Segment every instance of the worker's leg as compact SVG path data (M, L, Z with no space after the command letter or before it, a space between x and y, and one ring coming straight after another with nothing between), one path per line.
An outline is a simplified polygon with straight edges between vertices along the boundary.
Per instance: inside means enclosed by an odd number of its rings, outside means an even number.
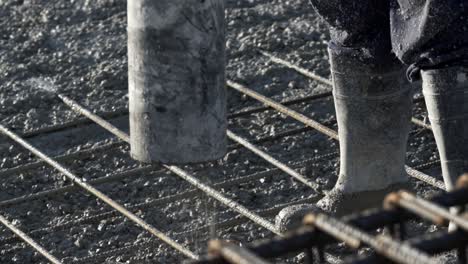
M128 4L128 16L129 92L131 152L134 158L143 162L190 163L218 159L226 153L226 124L225 53L224 1L212 0L205 1L187 0L130 0Z
M319 202L318 206L326 211L340 215L372 206L380 205L384 197L389 191L399 187L408 181L404 166L407 139L410 125L411 109L411 88L405 77L404 67L392 53L390 36L389 7L388 1L378 0L311 0L315 9L331 26L331 40L329 51L333 81L333 88L340 141L340 174L334 189ZM289 212L279 214L277 220L278 226L282 229L283 215L294 215Z
M468 75L468 69L459 67L430 70L423 70L421 74L423 81L423 91L431 124L441 160L442 172L447 190L450 191L454 189L458 177L467 172L468 158Z
M408 178L404 168L406 147L411 115L411 88L406 79L404 67L392 53L389 22L390 8L388 1L377 0L357 1L347 1L311 0L316 9L327 21L331 25L332 40L329 46L329 51L334 88L333 87L340 142L340 171L338 180L333 190L317 204L321 208L339 215L368 207L379 205L385 194L407 182Z
M423 91L441 161L442 172L447 191L454 190L457 179L467 170L468 154L468 88L467 78L468 60L468 36L466 26L468 22L468 3L463 0L437 1L412 1L394 0L391 12L392 37L393 45L400 59L410 64L408 75L415 80L421 76L423 80ZM453 213L462 208L452 208ZM454 225L450 224L452 230Z
M415 78L423 77L423 90L429 115L440 156L442 165L442 170L447 190L453 190L456 180L466 169L468 147L465 140L468 136L468 128L464 129L468 124L468 87L466 75L468 64L468 36L466 26L468 22L468 3L462 0L440 1L415 1L393 0L394 4L391 12L392 38L394 50L396 50L400 59L411 65L408 72L411 77Z
M407 139L410 127L412 96L411 87L406 79L404 70L399 63L383 58L375 62L363 60L359 50L331 45L329 50L334 88L334 97L340 143L340 171L338 180L333 190L317 204L321 208L339 215L362 209L380 205L384 196L389 192L405 185L408 180L404 167Z

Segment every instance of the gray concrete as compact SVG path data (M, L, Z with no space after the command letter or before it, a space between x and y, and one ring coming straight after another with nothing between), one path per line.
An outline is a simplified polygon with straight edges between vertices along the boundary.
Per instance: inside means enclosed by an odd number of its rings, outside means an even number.
M307 214L312 213L317 213L321 211L320 209L315 206L311 204L298 204L296 205L289 206L283 209L276 215L275 220L275 225L278 230L283 233L292 230L299 228L303 224L303 219Z
M385 198L389 193L401 190L405 190L412 191L412 185L408 182L404 182L400 183L396 183L382 189L365 191L361 191L350 193L345 193L336 187L317 203L317 207L329 214L339 217L377 207L381 207Z
M143 162L192 163L218 159L226 153L226 125L225 56L225 42L224 1L216 0L199 1L195 0L128 0L128 38L131 154L136 159Z
M443 176L448 191L453 190L459 176L466 172L468 160L468 81L468 69L454 68L446 68L448 69L422 71L423 87L423 91L430 120L440 156Z
M368 193L365 197L369 200L373 200L374 204L366 202L366 206L379 205L382 200L369 197L382 197L392 186L396 186L406 183L408 179L404 169L407 139L409 134L412 103L412 90L405 78L405 74L402 67L398 63L378 65L363 61L363 57L351 50L342 51L329 48L334 88L334 96L340 142L340 172L338 180L332 192L317 204L324 209L340 214L340 210L352 205L344 201ZM339 204L349 204L344 207Z

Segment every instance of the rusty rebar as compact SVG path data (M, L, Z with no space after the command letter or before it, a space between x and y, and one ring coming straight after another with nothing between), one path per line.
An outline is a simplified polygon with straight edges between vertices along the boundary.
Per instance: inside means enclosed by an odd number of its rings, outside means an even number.
M234 264L268 264L271 263L257 256L251 252L247 249L239 246L232 243L227 242L218 240L210 240L208 246L208 250L209 254L215 256L219 256L229 263Z
M332 237L323 235L316 233L313 227L305 227L287 233L281 238L276 238L271 240L256 242L248 247L255 253L264 258L274 258L295 252L300 252L307 248L314 247L320 245L326 245L336 242ZM355 227L364 231L373 231L379 228L415 219L417 216L401 210L393 209L370 209L370 210L344 217L343 221ZM468 242L468 237L465 232L448 233L439 234L435 242L430 238L424 237L418 240L414 241L414 247L431 254L438 254L458 247L462 244ZM467 197L468 186L463 185L460 189L435 196L429 199L432 202L444 207L451 207L464 205L468 203L468 195ZM202 264L216 264L225 263L216 258L211 258L205 257L195 263ZM365 263L378 263L370 261Z
M396 198L387 198L387 203L393 204L430 220L438 225L443 225L449 222L452 222L465 231L468 231L468 222L467 218L461 215L453 214L447 209L440 206L436 204L420 198L408 192L404 191L401 191L392 195Z
M375 237L355 227L335 218L322 214L311 214L305 217L305 222L332 236L336 239L345 243L355 249L359 248L362 243L367 245L383 256L398 263L407 264L422 263L433 264L437 263L426 254L403 243L399 243L386 236L379 236Z
M452 250L457 248L468 243L468 237L465 232L459 231L452 232L440 231L439 232L426 234L421 237L412 238L404 242L409 245L422 251L426 252L430 254L438 254ZM347 264L369 264L380 263L382 259L376 253L372 253L370 256L360 257L344 262Z
M390 193L385 199L384 203L384 207L389 208L394 208L399 207L404 209L415 214L420 217L428 219L434 223L438 225L443 225L445 222L444 218L441 217L426 209L422 207L417 203L410 201L406 199L402 199L400 193Z
M9 229L19 237L25 242L35 249L37 252L47 259L52 263L57 264L61 264L62 262L55 257L40 245L34 240L11 223L4 217L0 214L0 221L3 225ZM0 127L1 129L1 124Z

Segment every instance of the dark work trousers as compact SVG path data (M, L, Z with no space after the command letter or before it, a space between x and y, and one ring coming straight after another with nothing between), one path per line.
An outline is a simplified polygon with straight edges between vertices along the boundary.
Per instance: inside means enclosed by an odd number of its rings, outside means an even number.
M314 8L323 19L331 26L331 42L334 48L352 49L362 54L362 59L372 64L387 64L395 55L408 66L408 79L413 80L419 79L421 70L441 68L455 66L468 66L468 0L310 0Z

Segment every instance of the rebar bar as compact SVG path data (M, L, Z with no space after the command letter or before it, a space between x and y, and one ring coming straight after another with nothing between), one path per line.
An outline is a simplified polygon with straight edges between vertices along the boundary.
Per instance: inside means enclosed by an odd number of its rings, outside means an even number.
M32 247L39 253L51 262L55 264L61 264L62 262L55 257L30 237L26 234L16 227L5 218L4 216L0 215L0 222L14 233L24 241Z
M296 120L314 129L331 138L339 141L338 133L335 131L310 118L279 103L267 97L260 94L245 86L235 82L228 80L227 83L228 87L230 87L259 101ZM414 169L408 166L405 166L406 171L410 176L425 182L435 187L445 190L445 184L442 182L437 180L432 177Z
M62 123L44 127L34 130L26 131L22 133L19 133L20 136L26 139L34 137L43 134L62 131L76 126L88 124L92 124L91 120L84 118L78 119ZM106 118L117 118L129 115L128 114L128 108L120 108L113 111L100 113L99 116Z
M285 100L281 100L280 103L286 106L298 104L308 102L314 100L326 98L332 96L332 91L327 91L329 92L325 92L321 93L293 99ZM244 110L239 111L228 115L228 118L235 118L260 112L266 111L271 109L271 107L267 106L258 106L260 107L255 107L250 109Z
M449 222L452 222L465 231L468 231L468 220L464 217L456 214L452 214L449 210L438 205L430 202L426 200L420 198L408 192L404 191L400 191L397 195L397 199L393 199L393 203L406 209L412 212L426 217L430 220L432 220L435 224L442 225Z
M213 240L209 242L208 249L209 253L215 256L221 256L223 259L232 264L268 264L271 263L257 256L245 248L240 247L232 243L225 242L217 240Z
M429 130L432 130L432 128L430 124L425 123L425 122L414 117L412 117L411 121L416 125Z
M248 219L242 215L237 215L237 216L224 220L214 224L211 223L209 224L192 229L180 232L174 232L173 234L176 236L183 236L185 237L190 234L196 233L203 232L203 230L209 230L213 225L219 228L223 228L238 225L246 222ZM278 213L283 209L287 207L299 204L309 203L313 203L317 201L317 199L311 198L306 198L291 202L280 204L276 204L275 206L265 209L255 210L256 213L263 217L269 217L274 216ZM225 213L226 211L220 212Z
M24 195L6 200L0 201L0 208L14 205L21 203L38 199L57 195L77 189L78 187L71 185L51 189L35 193ZM75 158L90 155L94 155L96 151L104 151L111 148L120 146L128 143L118 141L120 142L114 142L97 147L54 157L55 161L64 161ZM98 184L110 182L132 176L138 173L144 173L152 169L148 166L145 167L139 168L134 171L132 170L125 172L107 176L102 179L91 180L90 184ZM307 131L311 128L308 127L302 127L304 128L293 129L278 133L274 135L261 138L251 141L257 143L276 140L284 137L293 135ZM19 173L36 168L45 164L43 161L38 161L18 166L13 168L0 171L0 177L11 175L14 173ZM294 163L291 165L298 165L327 157L327 158L338 154L335 152L323 155L320 155L310 159ZM270 174L279 172L279 169L273 169ZM264 177L259 174L258 177ZM254 180L256 177L252 177Z
M37 136L43 134L57 132L82 125L93 124L93 121L86 118L80 118L75 120L69 121L62 123L43 127L39 129L27 131L18 134L26 139ZM281 100L280 103L288 106L328 97L332 95L331 91L313 95L292 99ZM240 117L264 111L271 109L270 107L261 106L250 109L244 110L227 115L229 119ZM108 112L98 113L99 116L106 119L123 117L128 116L128 108L120 108L114 111Z
M327 216L322 214L315 215L313 214L309 214L303 220L305 224L316 227L323 231L327 234L332 236L339 241L344 242L347 246L352 248L357 249L361 247L363 241L351 233L345 230L347 226L345 224Z
M411 246L429 254L438 254L452 250L457 248L468 243L468 237L465 232L459 231L451 232L447 233L446 231L438 231L440 232L426 234L421 237L412 238L404 242ZM369 256L361 257L345 262L351 264L372 264L381 262L381 257L374 253Z
M281 162L252 144L243 138L235 134L229 130L227 130L227 136L232 140L240 144L257 155L270 163L295 179L317 192L320 192L320 187L317 183L309 181L306 177L297 172L293 169L285 164Z
M252 140L251 141L252 144L257 144L272 141L282 139L288 136L292 136L306 132L311 130L311 128L307 127L301 127L299 128L291 129L276 133L274 135L260 138Z
M342 241L354 248L359 248L362 243L366 244L382 255L398 263L406 264L423 263L437 263L426 254L403 243L399 243L386 236L380 236L374 237L362 231L357 228L335 218L322 214L318 214L316 215L310 214L303 221L307 224L312 225L325 233L333 236L340 241Z
M92 264L96 263L100 264L104 262L101 260L109 257L113 257L117 255L121 256L129 253L133 254L137 251L142 248L147 248L151 247L152 248L157 245L157 241L152 240L145 242L141 242L130 245L117 248L105 251L100 251L99 253L84 257L78 258L68 257L63 259L64 262L69 263L81 263Z
M428 219L437 225L442 225L445 223L445 219L422 207L417 203L403 199L399 193L390 193L386 198L384 203L384 207L390 208L395 207L400 207L405 209L410 212L412 212L421 217Z
M0 208L15 205L21 203L58 195L67 192L78 189L78 187L74 185L70 185L25 195L6 200L0 201ZM279 169L275 168L267 171L257 173L232 179L222 182L214 184L215 187L224 188L258 179L264 177L269 177L281 172ZM143 167L107 176L89 181L90 184L97 184L106 183L132 176L138 173L151 172L151 166ZM332 152L326 154L317 156L313 158L297 162L290 164L293 166L299 166L324 158L329 158L338 155L338 152ZM415 166L417 168L426 168L434 165L438 163L438 161L430 162ZM194 189L186 192L189 192L194 196L199 193ZM167 200L170 202L177 200L178 195L174 195L173 200ZM190 198L190 195L185 195L186 191L180 196ZM153 173L159 173L159 171Z
M166 168L191 184L195 187L201 190L206 194L211 197L217 200L226 206L248 218L259 225L276 234L281 236L282 234L275 226L275 225L257 214L249 210L245 207L241 205L233 200L223 195L211 187L203 183L183 170L175 166L164 165Z
M0 208L6 207L29 201L35 200L46 197L54 196L79 189L80 187L72 184L65 186L43 191L14 198L6 200L0 201ZM88 181L88 183L93 185L106 183L130 177L138 174L150 172L156 168L153 166L147 166L143 167L130 170L123 172L113 174L108 176L102 177ZM163 171L157 171L152 173L157 173Z
M136 215L127 210L127 209L103 193L74 174L68 169L63 166L27 142L15 133L0 124L0 132L7 136L14 141L19 144L50 165L66 176L72 182L110 206L147 231L160 239L172 247L188 257L195 259L198 259L197 255L193 253L177 242L168 237L163 233L152 226ZM120 134L124 132L118 131L117 134Z
M445 191L446 190L445 185L446 184L442 181L438 180L435 178L419 171L411 167L406 165L405 167L406 173L412 177L428 184L432 186Z
M411 167L417 170L427 169L437 165L440 165L440 159L437 159L437 160L426 162L412 166L414 167Z
M331 81L327 79L303 68L293 64L287 61L275 56L272 54L268 52L259 49L259 53L267 57L273 62L277 63L294 70L309 78L319 82L328 86L332 86L333 85Z
M111 124L103 119L103 118L93 113L87 109L82 107L75 101L66 96L59 93L55 94L68 106L73 110L85 116L96 123L112 133L122 140L128 143L130 139L128 135Z
M70 160L84 157L91 156L100 152L106 151L110 149L118 147L123 145L123 142L112 142L103 145L88 149L81 150L70 153L57 156L53 157L53 159L59 162L62 162ZM38 168L42 166L46 165L44 161L37 161L25 164L24 164L11 168L0 170L0 178L12 175L21 173Z

